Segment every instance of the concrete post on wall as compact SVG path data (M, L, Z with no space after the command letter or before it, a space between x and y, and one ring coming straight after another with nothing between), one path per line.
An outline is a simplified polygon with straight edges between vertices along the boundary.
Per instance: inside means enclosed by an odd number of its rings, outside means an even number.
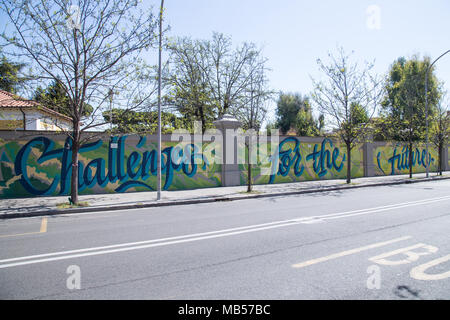
M241 122L240 122L232 116L226 113L221 119L214 121L214 125L222 132L223 139L222 150L222 186L240 186L240 173L239 166L237 158L238 152L237 136L238 134L237 129L241 127Z
M373 139L373 133L369 129L364 135L362 139L363 139L363 147L362 145L363 153L363 161L364 173L364 177L373 177L375 174L375 165L373 159L374 144Z
M448 151L450 146L447 146L447 148L444 147L442 151L441 160L442 158L442 170L445 171L449 171L450 169L448 155L449 152Z
M372 142L365 142L363 145L363 157L364 173L364 177L372 177L375 175L373 157L373 153L374 147Z

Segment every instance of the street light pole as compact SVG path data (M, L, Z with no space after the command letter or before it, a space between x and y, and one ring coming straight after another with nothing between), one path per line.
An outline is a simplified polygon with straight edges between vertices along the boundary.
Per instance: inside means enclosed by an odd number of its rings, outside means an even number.
M109 95L110 109L110 134L112 137L113 121L113 113L112 108L113 96L114 92L113 89L110 89L108 95Z
M429 139L428 116L428 81L429 73L433 65L442 57L446 54L450 52L450 50L448 50L442 54L429 65L426 72L425 79L425 106L426 126L426 159L427 163L426 168L426 178L429 178L429 162L430 158L428 152Z
M161 165L162 161L161 150L161 77L162 71L161 73L162 47L162 24L163 16L164 0L161 0L160 14L159 21L159 57L158 80L158 132L157 136L158 144L157 167L157 201L161 200Z

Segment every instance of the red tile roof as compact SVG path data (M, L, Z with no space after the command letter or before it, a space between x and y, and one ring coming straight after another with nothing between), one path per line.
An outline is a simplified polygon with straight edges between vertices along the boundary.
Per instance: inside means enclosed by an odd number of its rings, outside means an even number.
M6 91L0 89L0 109L2 108L6 109L7 108L11 109L12 108L17 108L21 109L25 108L34 109L45 112L68 121L71 122L72 120L71 118L65 115L43 106L38 103L34 101L25 99L21 97Z

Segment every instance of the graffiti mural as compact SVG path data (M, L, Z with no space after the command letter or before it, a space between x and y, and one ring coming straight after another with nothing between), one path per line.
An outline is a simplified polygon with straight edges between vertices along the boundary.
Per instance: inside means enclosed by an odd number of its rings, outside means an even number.
M375 175L386 175L409 174L409 146L398 143L392 143L382 146L375 147L373 153L374 159ZM413 173L421 173L426 171L427 157L426 148L422 145L413 147L412 160ZM430 146L428 155L431 171L437 171L438 154L436 149Z
M258 159L261 161L256 165L252 165L252 175L254 184L280 183L313 180L324 179L340 179L346 177L347 159L345 144L340 144L327 138L323 139L320 143L302 142L300 137L289 137L282 140L278 147L278 158L275 152L269 152L270 156L267 163L264 163L264 159ZM362 177L364 174L363 155L361 146L355 146L352 151L352 155L351 159L352 165L351 171L353 177ZM247 165L241 165L241 185L247 184ZM270 145L266 143L262 143L258 145L258 149L262 150L270 149Z
M99 140L85 144L81 148L79 153L78 174L78 185L80 194L146 191L156 189L157 162L157 147L155 143L147 142L147 136L140 137L133 143L127 139L127 135L120 137L112 137L107 141ZM70 185L72 170L71 159L72 155L70 138L65 141L55 141L47 137L37 137L25 142L6 142L0 146L0 197L4 198L18 196L66 195L70 193ZM164 190L177 190L221 186L220 166L209 161L203 154L201 147L194 144L187 144L181 145L177 143L164 142L162 152L162 186Z
M137 192L155 190L157 170L157 144L151 140L151 136L128 136L112 137L108 136L85 144L80 148L78 168L78 187L81 194ZM26 196L57 196L70 194L70 186L72 171L71 139L57 139L53 136L33 136L28 138L0 140L0 198L6 198ZM344 144L328 138L306 139L299 137L284 137L279 142L272 144L268 141L261 142L255 147L260 156L252 167L253 184L270 184L325 179L345 179L347 172L347 152ZM222 165L215 162L215 147L212 143L170 142L165 141L162 146L162 186L164 190L182 190L222 186ZM374 143L369 156L375 175L409 174L408 147L399 143L390 143L386 144ZM412 164L414 173L425 172L427 155L430 162L430 171L437 171L437 150L430 146L428 156L423 145L414 146ZM353 178L364 177L363 144L352 148L351 173ZM247 184L247 164L239 164L241 186ZM245 151L245 145L237 148Z

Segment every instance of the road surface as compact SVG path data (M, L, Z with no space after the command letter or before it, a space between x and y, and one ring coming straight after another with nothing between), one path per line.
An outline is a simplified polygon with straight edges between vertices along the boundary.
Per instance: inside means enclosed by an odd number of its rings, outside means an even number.
M250 299L450 299L450 180L407 185L387 186L303 195L181 206L4 220L0 221L0 299Z

